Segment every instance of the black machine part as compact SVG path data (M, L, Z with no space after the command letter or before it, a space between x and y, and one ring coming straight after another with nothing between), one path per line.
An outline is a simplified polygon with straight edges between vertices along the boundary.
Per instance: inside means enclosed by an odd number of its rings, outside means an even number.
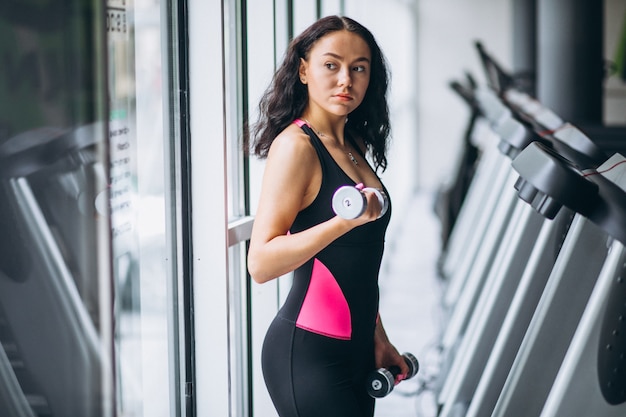
M515 185L517 191L520 198L528 203L540 213L552 220L561 207L565 206L587 218L600 227L611 236L621 242L626 244L626 192L612 181L595 170L582 171L570 161L540 142L533 142L514 159L512 166L520 175Z
M553 219L563 205L583 215L590 213L598 192L598 185L586 179L580 171L570 162L552 150L544 144L537 142L533 142L520 153L513 161L512 166L520 175L515 185L517 191L520 198L528 203L541 214L549 219Z
M604 398L609 404L616 405L626 402L626 256L622 256L621 263L621 269L613 283L611 291L606 303L606 307L600 332L597 365L600 389Z

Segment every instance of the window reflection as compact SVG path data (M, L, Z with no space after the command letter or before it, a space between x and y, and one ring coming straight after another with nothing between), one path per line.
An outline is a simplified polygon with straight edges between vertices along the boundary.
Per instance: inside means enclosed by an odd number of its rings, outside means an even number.
M108 258L109 231L106 204L97 211L96 200L106 188L105 160L106 116L98 101L103 95L105 80L100 78L98 64L103 61L104 51L99 47L102 35L94 23L100 18L97 5L92 1L26 2L7 0L0 5L0 43L3 54L3 69L0 73L0 178L0 359L0 409L5 416L110 416L112 399L109 344L111 331L107 309L110 305Z

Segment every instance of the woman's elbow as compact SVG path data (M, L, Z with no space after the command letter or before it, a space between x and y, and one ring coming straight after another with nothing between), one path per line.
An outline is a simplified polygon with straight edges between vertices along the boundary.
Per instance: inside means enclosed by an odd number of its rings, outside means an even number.
M249 267L248 270L251 277L256 283L261 284L262 284L270 280L270 278L265 276L261 273Z
M256 257L251 251L248 255L248 259L247 264L248 271L252 279L257 283L261 284L267 282L273 278L266 273L265 274L261 266L262 262L259 262L257 255Z

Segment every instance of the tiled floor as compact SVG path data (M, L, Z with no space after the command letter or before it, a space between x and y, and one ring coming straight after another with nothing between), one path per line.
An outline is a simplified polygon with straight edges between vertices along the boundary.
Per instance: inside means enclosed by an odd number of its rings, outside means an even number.
M429 390L429 380L437 374L437 364L436 343L438 338L437 333L439 328L438 319L439 286L436 274L436 262L440 252L439 222L433 212L432 193L418 193L413 200L410 209L403 217L402 226L393 228L387 236L387 245L380 278L381 300L380 310L383 323L391 341L400 352L409 351L417 357L420 363L420 370L417 376L398 385L390 395L377 401L375 417L432 417L436 415L435 398Z

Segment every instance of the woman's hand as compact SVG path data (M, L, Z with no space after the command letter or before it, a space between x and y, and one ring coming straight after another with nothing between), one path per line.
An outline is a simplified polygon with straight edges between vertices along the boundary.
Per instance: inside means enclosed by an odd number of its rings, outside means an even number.
M361 225L378 219L380 216L382 211L382 207L379 199L375 193L369 189L365 188L364 183L359 183L354 187L361 191L364 195L367 201L365 210L358 219Z
M376 368L389 368L396 365L400 370L400 373L396 376L395 385L406 378L410 370L403 357L390 342L382 325L382 322L379 317L376 326L374 338L375 360Z

